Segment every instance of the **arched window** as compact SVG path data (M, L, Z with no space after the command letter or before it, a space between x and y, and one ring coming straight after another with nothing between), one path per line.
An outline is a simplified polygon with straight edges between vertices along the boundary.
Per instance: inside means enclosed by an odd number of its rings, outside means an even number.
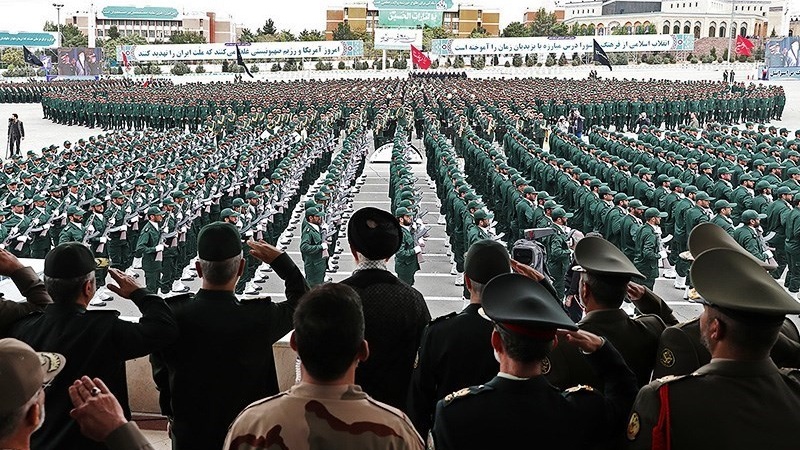
M709 26L708 36L711 37L716 37L716 33L715 35L716 30L714 25L713 24Z
M669 21L665 21L663 25L663 29L662 33L665 34L670 34L670 25L671 25Z
M680 32L680 25L681 24L677 23L673 26L673 34L679 34Z
M695 26L694 29L694 37L699 40L701 32L701 27L699 26Z
M724 25L721 25L719 29L719 37L726 37L726 29Z
M740 35L743 36L747 36L747 24L745 23L743 23L740 29Z

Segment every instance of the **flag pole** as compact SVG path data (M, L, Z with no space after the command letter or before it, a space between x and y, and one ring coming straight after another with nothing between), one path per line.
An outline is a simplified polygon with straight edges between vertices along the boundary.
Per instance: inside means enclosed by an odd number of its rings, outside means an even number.
M734 13L734 9L736 0L731 0L731 17L729 25L730 35L728 46L728 62L731 63L732 59L732 44L733 40L736 35L736 31L733 27Z

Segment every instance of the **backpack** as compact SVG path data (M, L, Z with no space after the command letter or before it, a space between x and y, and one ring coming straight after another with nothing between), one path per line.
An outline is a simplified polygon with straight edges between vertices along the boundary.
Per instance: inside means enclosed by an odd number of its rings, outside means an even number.
M512 259L533 268L537 271L549 277L546 264L546 250L544 246L541 242L535 240L519 239L513 244L511 254Z

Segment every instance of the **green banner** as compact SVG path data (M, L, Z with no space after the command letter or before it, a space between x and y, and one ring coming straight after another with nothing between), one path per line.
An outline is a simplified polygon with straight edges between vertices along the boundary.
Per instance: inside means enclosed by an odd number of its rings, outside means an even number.
M114 19L138 19L155 20L174 19L178 17L179 13L177 9L169 7L138 7L116 6L107 6L102 9L102 14L105 18Z
M388 9L379 11L379 26L384 27L392 27L413 28L426 25L430 27L438 27L442 26L443 20L443 12L439 11L415 10L404 10Z
M417 10L440 11L448 10L453 8L453 0L374 0L375 8L379 10L389 9L410 10Z
M0 32L0 47L15 47L19 46L36 47L54 47L56 43L56 33L46 32L22 32L18 33Z

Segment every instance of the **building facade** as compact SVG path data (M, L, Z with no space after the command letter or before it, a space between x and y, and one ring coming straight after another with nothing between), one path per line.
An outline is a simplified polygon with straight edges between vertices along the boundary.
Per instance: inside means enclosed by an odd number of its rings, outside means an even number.
M476 29L483 29L489 36L500 36L500 10L491 10L476 6L462 5L455 5L451 9L443 11L441 26L458 38L467 37ZM358 3L348 4L340 8L331 8L326 11L326 30L325 35L327 40L332 40L334 32L341 23L349 24L351 31L372 33L378 28L380 11L371 3Z
M657 34L693 34L695 38L714 37L730 37L735 29L736 35L763 37L768 37L774 33L781 36L789 17L785 10L788 6L786 0L673 0L639 1L621 0L591 1L573 1L565 0L556 4L556 12L563 11L563 22L568 25L592 25L597 35L610 34L620 26L634 33L637 28L654 26Z
M92 37L106 39L111 27L116 27L120 35L138 35L144 37L149 43L160 42L167 42L172 34L178 32L194 32L204 37L207 43L215 43L236 42L241 30L231 17L219 17L213 12L182 12L170 7L151 7L107 6L98 11L78 11L65 15L64 25L73 24L84 34L90 37L90 44Z

